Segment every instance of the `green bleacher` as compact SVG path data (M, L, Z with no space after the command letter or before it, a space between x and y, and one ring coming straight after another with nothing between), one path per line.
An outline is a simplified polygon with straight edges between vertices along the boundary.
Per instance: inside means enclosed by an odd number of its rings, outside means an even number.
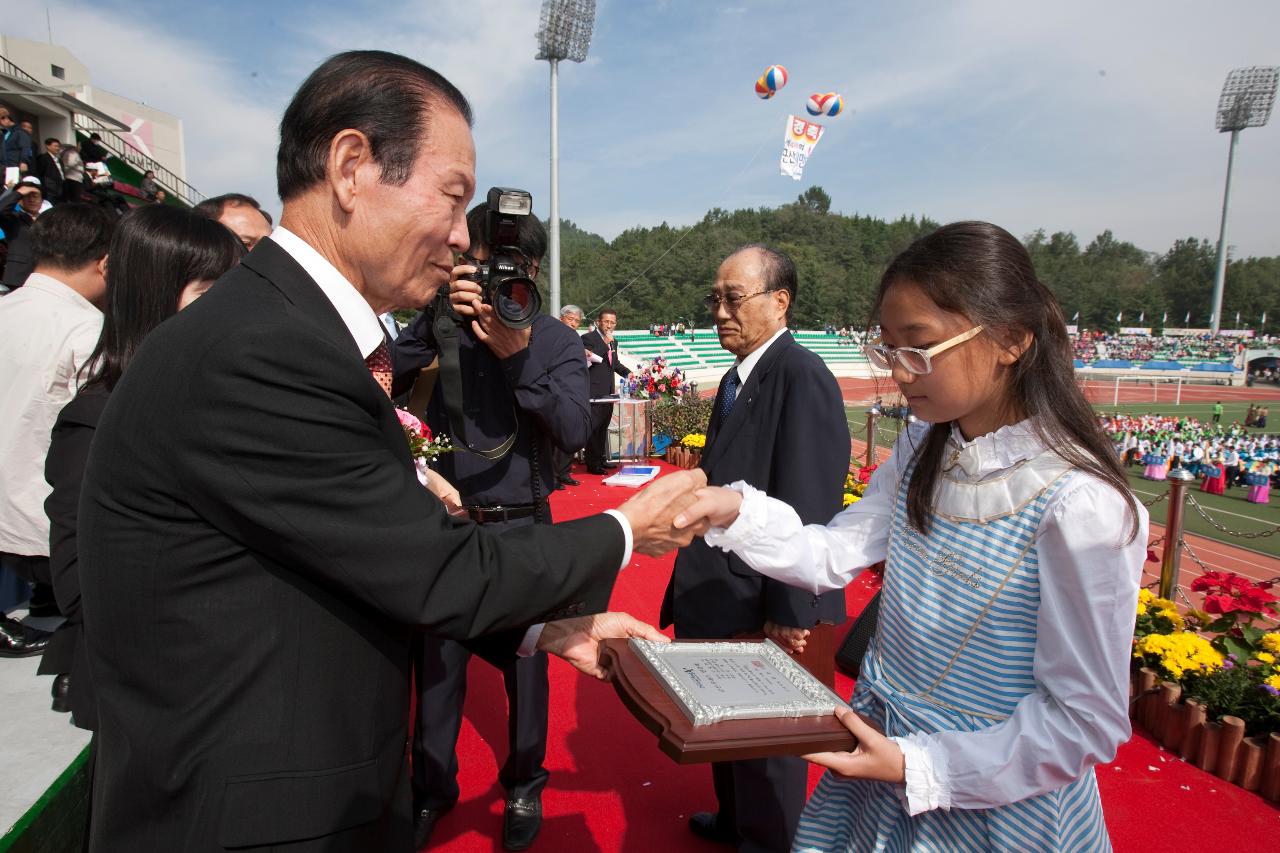
M645 330L628 330L615 332L621 351L632 358L646 360L661 356L671 365L683 369L719 368L733 364L734 356L720 347L718 340L710 329L699 330L692 342L688 335L669 337L655 337ZM839 337L819 331L800 331L792 333L799 343L820 356L828 363L852 364L865 363L865 358L859 347L843 344Z

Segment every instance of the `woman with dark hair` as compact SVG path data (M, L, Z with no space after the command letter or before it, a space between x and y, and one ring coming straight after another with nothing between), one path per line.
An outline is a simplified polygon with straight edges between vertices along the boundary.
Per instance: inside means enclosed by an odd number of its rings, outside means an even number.
M1036 277L1026 249L1009 233L989 223L960 221L917 240L893 261L883 276L875 306L883 337L865 348L870 362L891 373L919 421L906 429L860 500L825 525L803 525L793 509L743 483L702 490L677 524L710 519L706 542L733 552L761 574L819 593L843 587L866 566L886 560L878 626L867 650L850 707L836 712L858 740L857 750L806 756L829 770L812 796L793 842L795 850L1101 851L1110 849L1093 767L1111 760L1130 734L1127 703L1132 635L1148 525L1105 434L1075 381L1071 347L1058 301Z
M53 428L45 475L53 489L44 506L51 522L50 553L55 596L67 621L56 631L43 657L39 673L56 675L53 687L53 709L72 712L75 725L96 731L97 715L87 671L77 564L77 508L90 442L110 394L142 342L155 327L196 299L245 254L241 243L225 226L180 208L156 205L134 209L119 222L109 246L106 276L107 293L102 334L84 369L85 379L78 394L61 411Z

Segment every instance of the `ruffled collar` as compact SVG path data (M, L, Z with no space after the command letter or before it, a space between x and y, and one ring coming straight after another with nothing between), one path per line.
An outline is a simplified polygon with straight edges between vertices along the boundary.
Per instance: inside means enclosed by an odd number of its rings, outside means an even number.
M953 425L935 494L935 513L949 520L983 524L1020 512L1072 470L1072 466L1046 446L1036 432L1032 421L1028 419L966 442L958 428Z
M1004 426L993 432L966 441L957 425L953 423L944 460L944 472L961 469L965 479L973 481L1001 472L1021 462L1035 458L1048 449L1035 430L1033 421L1029 418L1017 423Z

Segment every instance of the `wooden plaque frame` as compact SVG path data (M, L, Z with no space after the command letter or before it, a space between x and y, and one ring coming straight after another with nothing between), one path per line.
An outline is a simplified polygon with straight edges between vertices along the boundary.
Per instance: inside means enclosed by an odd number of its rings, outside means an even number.
M727 720L697 727L625 639L609 639L602 643L601 660L612 672L615 689L626 707L639 722L658 736L660 749L678 764L690 764L803 754L825 751L849 751L856 747L856 739L835 715Z

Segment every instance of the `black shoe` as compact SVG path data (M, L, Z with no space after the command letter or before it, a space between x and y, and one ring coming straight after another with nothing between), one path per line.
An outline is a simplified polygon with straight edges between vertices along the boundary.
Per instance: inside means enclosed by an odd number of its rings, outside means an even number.
M34 617L55 617L63 615L58 606L51 586L37 583L33 587L33 591L28 606L28 615Z
M26 626L6 616L0 616L0 657L24 657L42 654L49 641L51 633Z
M578 481L570 476L560 477L558 482L562 486L578 486L582 484Z
M52 710L59 713L66 713L70 712L69 695L70 678L68 673L63 673L55 676L51 690L52 700Z
M721 825L718 814L709 812L699 812L693 814L689 820L689 827L693 834L705 840L730 845L737 844L737 835L732 829Z
M503 835L503 845L506 850L516 851L525 850L532 845L540 830L542 819L542 808L539 795L529 799L507 799L504 816Z
M453 807L452 803L441 807L432 809L422 809L414 817L414 850L421 850L428 842L432 834L437 821Z

